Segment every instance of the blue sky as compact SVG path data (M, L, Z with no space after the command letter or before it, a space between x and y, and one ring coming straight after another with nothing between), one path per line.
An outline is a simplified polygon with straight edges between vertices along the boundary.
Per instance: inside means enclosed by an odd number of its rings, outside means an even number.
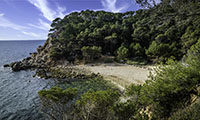
M139 6L135 4L134 0L0 0L0 40L37 40L46 39L47 37L48 31L50 27L51 21L56 18L59 17L63 18L66 15L74 11L79 11L88 9L93 10L103 10L111 12L123 12L127 11L134 10L134 11L139 9Z

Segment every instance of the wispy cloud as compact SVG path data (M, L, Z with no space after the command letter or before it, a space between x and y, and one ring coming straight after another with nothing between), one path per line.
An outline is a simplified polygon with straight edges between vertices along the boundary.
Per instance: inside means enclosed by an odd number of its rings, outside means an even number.
M29 26L39 29L46 31L48 31L50 28L50 24L46 22L42 21L44 20L39 19L39 23L36 25L32 24L28 24Z
M39 37L41 36L37 34L32 32L28 32L22 31L23 34L34 37Z
M57 13L58 13L56 17L64 18L62 17L64 17L66 13L65 14L66 8L64 7L60 7L62 6L57 5Z
M47 0L27 0L32 4L36 7L36 8L40 10L42 14L47 20L52 21L54 19L54 15L57 14L47 6L49 6Z
M4 13L0 13L0 17L4 16Z
M126 9L127 9L129 5L127 4L125 4L120 7L118 7L116 6L117 0L101 0L101 2L103 6L106 11L115 12L113 13L121 12Z
M64 17L64 13L66 10L67 9L58 5L57 6L56 10L53 10L51 9L47 0L27 0L32 4L42 13L43 17L44 17L48 20L51 21L55 19L57 17Z
M17 24L11 21L5 17L5 14L1 13L0 14L0 27L9 28L15 30L16 30L24 34L25 35L31 36L34 37L39 37L41 36L37 34L32 32L28 32L26 31L30 29L28 27ZM17 37L21 36L20 37L23 35L17 35Z
M62 7L57 4L56 3L56 8L55 10L50 8L49 4L47 0L28 0L29 2L30 3L36 7L42 14L42 16L48 20L50 22L54 20L54 19L58 17L63 18L65 15L66 8L64 7ZM50 25L49 23L42 20L43 19L38 19L39 23L38 21L38 24L28 24L29 26L37 28L42 30L47 31L50 29Z
M3 13L0 13L0 27L11 28L12 29L19 30L23 30L27 28L27 27L20 25L17 24L7 19Z

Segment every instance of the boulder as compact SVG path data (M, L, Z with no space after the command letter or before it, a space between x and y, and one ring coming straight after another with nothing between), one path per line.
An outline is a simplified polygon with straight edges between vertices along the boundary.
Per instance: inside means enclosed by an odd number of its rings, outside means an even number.
M8 64L6 64L2 67L10 67L10 65Z
M18 71L22 70L21 63L22 62L13 62L15 63L11 63L10 66L11 67L13 71Z

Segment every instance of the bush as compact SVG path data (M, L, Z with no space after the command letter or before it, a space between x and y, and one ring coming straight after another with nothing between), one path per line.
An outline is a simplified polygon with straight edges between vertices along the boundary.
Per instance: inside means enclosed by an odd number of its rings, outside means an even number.
M200 113L199 115L200 111L200 100L197 101L197 102L192 105L187 107L183 109L178 110L178 111L173 114L172 115L168 120L199 120L200 118Z
M120 120L130 120L131 117L134 117L138 112L139 114L139 111L137 107L138 104L136 102L128 100L129 101L124 102L120 102L115 104L113 110L114 108L115 114L118 118Z
M76 107L78 111L78 118L90 120L100 120L113 119L114 115L112 108L115 102L118 101L119 97L119 93L115 91L111 90L107 90L105 91L98 91L94 92L92 91L85 93L82 95L80 100L77 100L76 105Z
M131 43L131 45L129 47L130 51L132 52L130 53L132 57L134 57L143 56L144 54L144 50L139 43L134 44L136 43Z
M54 59L59 59L63 57L63 51L58 48L51 48L50 51L50 57Z
M77 94L77 89L73 88L69 88L64 90L59 87L52 87L51 89L47 90L42 90L38 92L39 96L42 97L43 97L47 99L51 100L55 102L60 101L64 102L68 102L68 101L73 99Z
M91 46L85 46L81 48L82 54L85 60L92 61L101 57L101 51L102 51L101 47L95 46L89 47Z
M132 95L136 96L139 96L140 94L141 88L142 90L142 85L137 85L133 84L127 87L126 88L125 94L128 96L134 96Z
M122 46L118 48L117 53L118 56L116 57L120 60L124 60L127 56L128 58L129 52L129 51L126 47L122 45Z
M152 42L152 43L146 51L147 56L148 56L153 59L156 59L157 61L166 62L168 58L172 57L170 56L175 56L179 57L180 51L178 51L176 47L177 47L176 44L176 43L169 44L165 43L159 43L155 41Z

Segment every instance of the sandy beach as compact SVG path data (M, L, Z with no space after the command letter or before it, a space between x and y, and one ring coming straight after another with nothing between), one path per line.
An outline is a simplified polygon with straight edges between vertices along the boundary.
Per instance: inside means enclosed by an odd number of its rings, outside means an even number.
M114 63L111 63L107 64L97 64L79 65L75 67L78 67L80 69L84 69L86 70L97 74L98 73L103 76L105 80L108 80L115 84L122 89L126 88L124 87L131 84L132 83L137 84L141 84L145 82L146 79L147 81L149 74L149 72L152 71L153 66L140 66L142 67L131 65L122 64Z

